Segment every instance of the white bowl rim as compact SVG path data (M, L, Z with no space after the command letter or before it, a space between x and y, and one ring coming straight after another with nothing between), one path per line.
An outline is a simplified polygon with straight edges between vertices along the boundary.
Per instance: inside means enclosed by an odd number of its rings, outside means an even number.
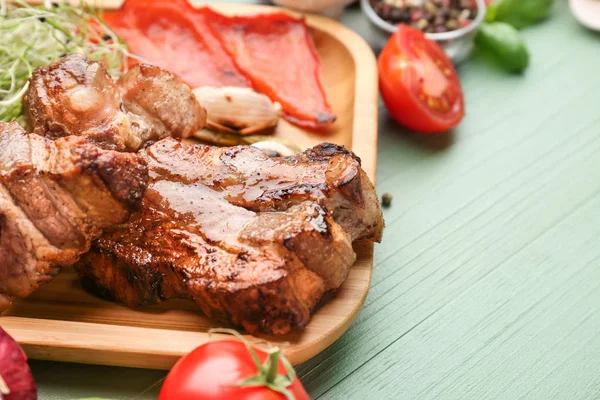
M325 0L327 1L319 0L270 0L276 5L282 6L297 11L304 13L317 13L332 9L344 8L352 2L357 0Z
M425 33L425 36L429 39L440 41L453 40L461 37L477 29L484 19L486 12L486 5L484 0L476 0L478 11L474 20L467 26L451 31L439 33ZM363 10L367 15L371 21L381 29L391 34L395 32L398 28L398 25L391 24L380 17L372 7L369 0L361 0L361 5Z

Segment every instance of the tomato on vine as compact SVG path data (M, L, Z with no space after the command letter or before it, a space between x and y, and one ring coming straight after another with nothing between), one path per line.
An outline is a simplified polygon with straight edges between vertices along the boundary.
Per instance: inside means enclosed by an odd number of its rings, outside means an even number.
M160 393L159 400L294 400L311 400L297 377L291 364L285 358L278 347L272 348L266 352L252 347L242 336L233 331L225 330L215 330L215 332L225 332L234 334L241 340L223 340L210 342L200 346L179 360L167 376Z

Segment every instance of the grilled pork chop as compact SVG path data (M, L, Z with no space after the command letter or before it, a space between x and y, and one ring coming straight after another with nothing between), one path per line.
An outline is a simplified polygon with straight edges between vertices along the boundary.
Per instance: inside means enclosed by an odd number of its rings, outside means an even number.
M138 64L122 76L117 83L122 102L122 106L131 122L134 135L144 143L167 137L186 138L203 127L207 119L206 111L198 102L187 84L169 72L155 66L144 64Z
M74 54L62 58L48 66L38 68L32 75L25 101L25 115L29 131L53 139L69 136L85 136L93 143L104 149L136 151L149 141L153 141L169 136L181 138L188 137L205 125L206 112L196 100L188 85L172 74L157 67L146 65L137 65L115 83L101 63L80 54Z
M380 240L383 224L380 208L372 185L360 167L359 160L351 153L336 145L321 145L294 157L271 159L260 149L242 146L227 148L183 144L166 138L140 152L150 171L150 183L141 207L125 224L111 228L93 244L92 250L75 265L85 286L104 297L124 303L132 307L156 303L172 298L193 299L209 317L241 326L251 333L282 334L302 328L308 323L311 313L327 291L337 289L347 276L356 256L351 246L353 240L361 238Z
M147 149L145 158L151 170L163 171L168 174L177 176L185 182L201 181L210 188L221 191L230 203L255 211L267 211L284 210L295 204L308 200L317 202L326 208L349 235L352 241L367 239L379 242L383 231L383 222L379 202L372 183L360 165L360 159L342 146L325 143L293 156L285 158L270 158L261 150L250 147L240 147L216 149L211 147L189 147L182 151L178 143L169 139ZM178 153L182 156L173 156Z
M12 298L26 296L59 272L61 267L70 265L77 261L80 255L88 250L92 241L99 237L103 228L126 220L142 199L148 178L146 164L136 155L116 152L100 149L79 137L72 137L51 141L40 136L26 133L17 122L9 124L0 122L0 210L0 310L8 306Z

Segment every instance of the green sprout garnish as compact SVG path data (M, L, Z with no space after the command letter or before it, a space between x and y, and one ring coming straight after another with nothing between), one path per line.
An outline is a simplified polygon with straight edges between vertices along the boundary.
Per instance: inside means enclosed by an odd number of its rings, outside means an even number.
M135 57L128 53L126 45L116 33L101 20L95 9L82 3L79 7L63 4L46 2L39 6L31 6L24 2L0 0L0 78L0 121L7 122L15 120L23 124L23 99L28 87L28 80L35 69L49 64L59 58L69 54L82 53L95 60L104 62L109 73L115 78L124 72L127 66L127 57Z

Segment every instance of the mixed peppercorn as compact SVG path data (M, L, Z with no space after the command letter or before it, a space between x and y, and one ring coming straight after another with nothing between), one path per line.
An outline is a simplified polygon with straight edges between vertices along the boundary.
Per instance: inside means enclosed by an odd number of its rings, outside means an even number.
M476 18L478 8L475 0L370 0L372 6L375 12L383 19L392 24L408 24L422 31L430 33L439 33L458 29L468 25Z

